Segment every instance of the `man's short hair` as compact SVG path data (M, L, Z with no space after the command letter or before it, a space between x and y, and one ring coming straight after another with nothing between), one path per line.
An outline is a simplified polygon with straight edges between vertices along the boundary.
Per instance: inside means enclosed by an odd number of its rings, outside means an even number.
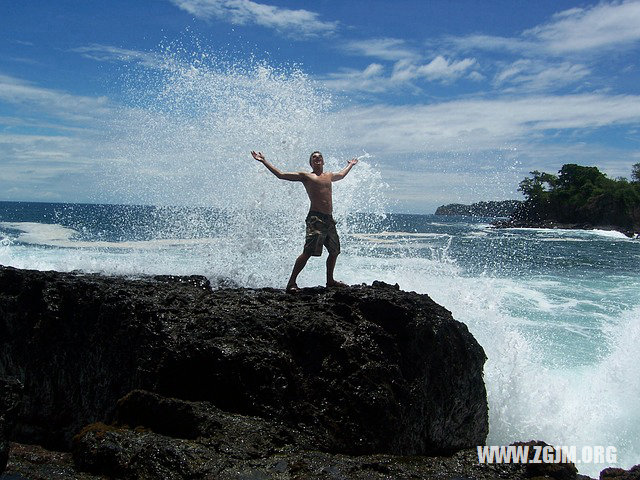
M312 152L309 159L310 164L312 160L314 155L319 154L321 156L322 156L321 152L317 151L313 151L315 152Z

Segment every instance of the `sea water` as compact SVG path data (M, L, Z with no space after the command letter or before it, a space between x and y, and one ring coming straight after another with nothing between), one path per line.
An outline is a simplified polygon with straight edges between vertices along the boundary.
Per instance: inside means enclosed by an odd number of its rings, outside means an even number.
M430 296L468 326L487 354L485 373L490 412L489 445L539 439L554 445L616 446L619 466L628 467L640 461L640 243L616 232L592 230L493 229L489 219L388 214L387 185L372 154L345 150L348 128L343 128L332 98L296 67L275 67L253 60L231 63L212 53L168 46L154 66L132 68L123 79L121 109L108 126L95 163L96 191L94 204L0 203L0 264L22 268L65 271L75 270L132 276L160 274L208 276L214 285L236 284L247 287L284 287L304 239L304 219L309 204L301 184L280 181L249 156L250 150L260 150L282 170L305 171L311 150L322 150L329 170L341 169L352 155L363 157L344 180L334 184L335 215L343 246L335 277L351 285L381 280ZM301 287L324 284L324 259L312 258L298 279ZM594 476L607 465L579 465L580 472Z

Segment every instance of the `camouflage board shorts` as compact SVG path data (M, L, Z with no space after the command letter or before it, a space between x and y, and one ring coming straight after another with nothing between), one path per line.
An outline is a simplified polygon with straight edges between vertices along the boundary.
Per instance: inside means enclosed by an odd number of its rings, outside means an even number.
M314 256L320 256L324 245L330 254L340 254L340 242L336 227L336 223L331 215L315 211L310 211L306 218L306 234L304 252Z

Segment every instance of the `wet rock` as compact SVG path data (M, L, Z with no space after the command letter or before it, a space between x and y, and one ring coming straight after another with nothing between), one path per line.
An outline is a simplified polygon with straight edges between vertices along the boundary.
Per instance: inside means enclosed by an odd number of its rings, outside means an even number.
M233 452L236 457L247 458L266 455L287 446L294 446L298 449L312 449L317 447L316 441L310 433L282 422L265 420L259 417L253 417L225 412L208 402L193 402L172 398L168 398L146 391L136 390L128 394L118 402L116 413L116 425L125 425L131 428L140 428L171 437L191 440L206 437L209 443L214 443L218 451L223 450L229 453Z
M71 453L51 451L35 445L12 443L10 451L9 461L5 472L1 480L106 480L105 476L91 474L78 470L74 464Z
M542 441L531 441L527 442L517 442L512 445L514 445L528 448L528 462L525 468L527 475L532 478L549 478L557 480L572 480L576 478L577 474L577 469L574 463L570 462L562 462L562 452ZM545 463L545 455L550 459L549 463Z
M5 470L8 459L9 453L9 444L5 437L4 432L4 418L0 415L0 474Z
M303 427L322 451L356 454L382 453L403 454L428 454L447 453L484 443L488 428L486 395L482 375L485 353L465 327L427 296L399 290L386 284L330 289L321 288L305 289L293 295L277 289L212 289L200 278L132 279L65 273L30 271L1 267L0 276L0 375L16 378L25 387L10 433L10 438L60 449L69 449L71 438L87 424L113 421L117 399L139 388L166 397L209 403L222 411Z
M608 468L601 471L600 476L600 480L640 480L640 465L636 465L627 470L620 468Z
M0 376L0 473L4 472L8 459L10 446L5 434L5 431L12 416L20 401L22 386L15 378Z

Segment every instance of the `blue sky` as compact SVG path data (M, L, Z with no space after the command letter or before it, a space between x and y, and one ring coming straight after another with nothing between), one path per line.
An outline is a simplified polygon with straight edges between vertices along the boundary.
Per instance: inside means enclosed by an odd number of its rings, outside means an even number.
M123 201L116 192L107 191L96 197L95 173L107 156L103 141L104 125L113 124L125 101L124 81L130 68L152 64L163 47L177 39L194 38L209 49L238 57L258 56L275 65L296 65L336 99L333 120L348 127L350 143L342 145L339 151L370 152L389 187L394 210L430 214L439 204L519 197L516 184L532 169L555 172L566 162L598 166L611 177L629 176L631 165L640 161L640 1L377 1L173 0L96 2L57 0L0 3L0 200L77 201Z

